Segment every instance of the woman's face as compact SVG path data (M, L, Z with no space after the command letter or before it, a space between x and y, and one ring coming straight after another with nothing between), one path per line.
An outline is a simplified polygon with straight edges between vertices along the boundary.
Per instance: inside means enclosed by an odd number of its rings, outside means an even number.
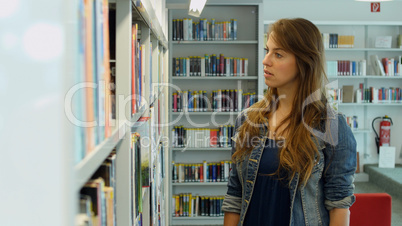
M298 71L296 63L296 58L293 53L287 52L276 44L271 37L272 33L266 44L266 54L263 61L264 69L265 84L270 87L280 89L298 89L297 77Z

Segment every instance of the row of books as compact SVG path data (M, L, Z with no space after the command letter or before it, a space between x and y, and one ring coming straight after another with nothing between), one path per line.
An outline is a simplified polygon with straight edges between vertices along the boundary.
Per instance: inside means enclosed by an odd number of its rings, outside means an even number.
M141 117L138 121L134 123L133 127L136 128L136 132L132 132L131 137L131 147L132 149L130 154L133 161L131 179L133 183L132 189L132 196L135 201L133 204L133 210L136 215L142 218L149 217L144 214L146 213L150 213L151 225L156 225L159 220L163 218L164 210L162 207L166 201L162 190L164 186L163 183L165 175L164 170L164 163L165 155L163 145L157 142L157 128L155 122L156 113L154 108L150 108L150 117ZM143 194L147 195L151 201L148 203L143 203ZM147 207L150 209L143 209Z
M244 76L248 76L248 59L239 57L226 57L222 54L217 55L215 54L209 55L205 54L204 56L177 57L175 57L172 59L173 76L187 77L198 76L202 77L207 76L218 77L216 76L225 77Z
M90 180L80 189L79 212L76 218L77 222L77 225L87 225L108 226L112 226L116 225L115 197L114 193L116 190L115 176L116 170L116 155L113 151L109 156L94 174Z
M353 48L354 46L354 36L352 35L340 35L336 33L321 33L322 37L324 46L324 48Z
M80 211L77 217L78 225L87 225L110 226L116 225L116 197L114 193L116 190L116 150L113 150L93 175L89 181L80 189ZM156 179L151 177L149 155L149 148L143 148L143 144L141 144L141 137L139 133L131 133L130 161L130 196L132 197L130 205L133 211L131 213L132 225L142 225L142 214L144 210L142 190L143 187L151 187L156 183ZM156 207L150 206L151 214L156 215L160 214L160 208ZM157 199L157 194L153 194L153 200L161 201Z
M366 74L366 69L367 65L366 64L366 60L355 61L347 60L339 60L335 61L327 61L327 72L328 76L365 76Z
M69 118L75 127L75 147L76 153L75 162L78 163L102 141L111 135L111 119L112 111L110 101L111 95L110 82L111 78L109 60L109 13L108 2L105 0L92 0L88 1L80 0L79 2L78 23L80 27L79 32L77 62L78 70L75 74L74 80L75 86L70 89L66 97L71 99L65 101L71 101L71 113Z
M371 63L374 73L378 75L385 76L402 76L402 56L394 57L385 57L380 60L378 56L376 55L371 55L370 58Z
M343 86L342 88L332 89L328 89L328 98L329 102L342 103L402 103L402 97L401 88L397 87L393 87L385 88L386 87L378 88L372 87L366 88L362 88L362 84L360 84L360 88L356 90L353 90L353 86Z
M212 18L210 22L204 18L200 19L198 22L194 21L190 18L186 18L182 19L173 19L172 24L173 31L172 38L173 41L182 41L180 40L188 41L226 41L237 40L237 19L230 19L230 21L225 21L219 22Z
M401 88L397 88L393 87L387 88L381 87L383 88L379 88L369 87L371 88L361 89L357 89L355 93L356 104L357 103L402 103L402 98Z
M172 162L173 167L172 170L172 178L173 183L199 182L203 183L212 182L227 182L229 177L229 173L231 169L231 161L226 161L214 162L210 163L206 161L202 163L196 164L188 164L176 163Z
M154 91L152 71L152 52L153 46L151 41L148 48L146 44L141 44L138 33L139 27L138 29L139 23L132 23L132 37L131 44L132 48L131 53L132 53L131 72L131 114L137 113L142 106L146 104L150 105L150 101L155 91ZM158 68L162 68L163 60L158 59ZM148 67L149 74L146 74L147 68ZM156 57L160 58L160 54ZM147 57L147 52L148 54L148 60Z
M349 126L352 130L357 130L358 128L358 116L354 115L355 116L346 116L346 121Z
M217 217L225 215L221 208L224 198L223 196L205 196L193 195L190 193L180 193L182 194L173 195L172 200L172 207L173 217L195 217L202 216Z
M220 125L217 129L205 128L185 128L182 126L175 126L172 130L172 146L178 148L186 147L193 148L198 148L221 147L231 147L231 139L234 133L234 125Z
M147 162L148 158L147 151L141 148L141 143L140 139L141 137L139 133L132 133L131 135L130 150L131 148L130 155L131 164L130 175L130 185L131 189L130 189L132 200L131 204L133 212L132 219L134 220L143 213L142 194L142 185L149 186L149 167Z
M228 89L224 90L214 90L211 94L209 99L207 93L207 92L202 90L198 91L190 91L192 90L174 92L172 95L172 108L173 112L206 112L210 111L217 112L239 112L257 102L257 98L256 93L243 93L243 89L237 90Z

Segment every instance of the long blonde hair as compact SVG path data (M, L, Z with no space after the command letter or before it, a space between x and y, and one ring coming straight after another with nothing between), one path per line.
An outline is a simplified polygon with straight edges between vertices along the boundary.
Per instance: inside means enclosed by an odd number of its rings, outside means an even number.
M300 182L306 183L311 175L315 160L318 154L318 150L306 125L312 128L318 128L320 125L320 119L325 116L326 109L325 84L327 80L324 63L324 49L321 34L316 26L308 20L300 18L293 19L281 19L271 25L268 35L273 32L275 34L268 37L273 39L275 43L286 51L294 54L296 58L296 62L298 70L299 87L294 99L292 109L290 113L282 122L289 122L279 135L286 135L286 140L279 153L279 167L276 173L283 172L283 170L288 173L289 184L298 172ZM253 105L247 110L245 122L239 128L239 132L236 141L236 151L231 158L236 162L240 160L252 151L253 145L252 139L261 135L260 127L264 125L268 125L268 119L277 106L275 106L275 100L278 94L276 88L269 87L263 99ZM246 142L252 145L243 145Z

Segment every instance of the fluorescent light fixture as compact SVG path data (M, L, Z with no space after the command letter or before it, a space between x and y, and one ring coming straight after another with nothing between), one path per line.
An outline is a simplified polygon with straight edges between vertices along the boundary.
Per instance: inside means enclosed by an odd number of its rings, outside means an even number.
M207 0L191 0L190 3L189 8L189 12L187 13L191 16L198 17L200 17L202 11L205 5Z

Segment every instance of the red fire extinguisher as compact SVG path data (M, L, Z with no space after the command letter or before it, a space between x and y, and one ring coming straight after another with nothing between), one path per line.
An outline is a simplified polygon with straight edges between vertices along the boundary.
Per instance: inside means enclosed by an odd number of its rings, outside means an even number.
M390 137L391 125L393 125L392 119L386 115L383 117L376 117L372 122L372 127L376 135L375 141L376 141L377 151L379 154L379 147L382 146L390 146ZM380 123L380 135L379 137L374 127L374 122L378 119L382 119L382 121Z

